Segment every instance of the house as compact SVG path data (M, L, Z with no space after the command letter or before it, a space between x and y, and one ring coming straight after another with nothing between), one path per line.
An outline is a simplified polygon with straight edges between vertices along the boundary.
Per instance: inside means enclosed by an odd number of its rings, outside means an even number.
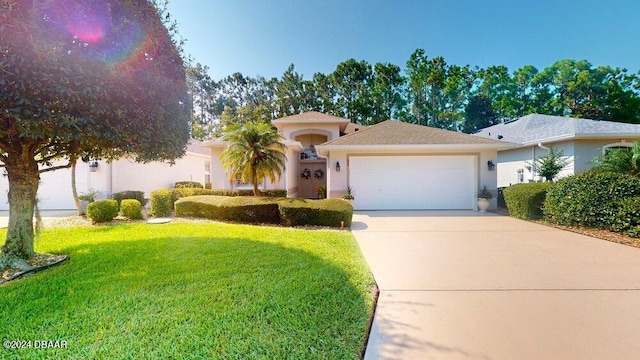
M476 196L479 188L485 185L490 189L496 189L496 173L491 164L497 161L497 151L511 148L516 145L502 141L390 120L365 128L352 123L347 119L315 112L307 112L278 119L271 121L285 140L287 161L284 173L278 182L259 184L263 189L286 189L289 197L318 198L318 187L326 186L327 196L331 198L340 198L351 186L355 197L354 208L360 210L408 209L477 209ZM244 185L228 181L219 157L227 146L222 140L216 139L205 143L211 150L212 176L212 187L229 189ZM496 207L495 198L491 206Z
M564 152L564 156L571 161L558 176L562 177L578 173L593 167L592 159L603 154L608 149L624 148L631 147L633 142L640 140L640 124L633 124L566 117L535 114L531 114L514 120L491 126L481 130L476 135L491 139L506 141L520 144L518 148L504 149L498 152L497 171L498 175L497 186L504 187L518 183L543 180L530 165L534 159L546 155L549 147L554 147Z
M192 139L187 145L186 154L172 165L160 162L138 163L129 159L120 159L109 163L105 161L78 162L76 169L76 187L79 194L92 190L97 192L97 196L102 199L110 198L113 193L128 190L144 191L147 198L153 190L173 187L176 181L196 181L204 184L210 181L210 151L200 146L200 142ZM54 171L42 173L38 193L39 208L45 210L56 209L75 209L75 203L72 195L71 184L71 169L61 169ZM9 210L7 193L8 189L8 181L6 177L0 177L0 210ZM54 166L67 164L63 160L54 162Z

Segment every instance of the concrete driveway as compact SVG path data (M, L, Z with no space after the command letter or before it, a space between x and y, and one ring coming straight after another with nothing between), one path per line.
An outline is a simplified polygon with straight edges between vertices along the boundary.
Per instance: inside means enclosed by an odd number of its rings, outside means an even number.
M371 268L381 291L365 359L640 359L640 249L634 248L503 216L466 211L377 211L373 212L357 212L354 216L353 232Z

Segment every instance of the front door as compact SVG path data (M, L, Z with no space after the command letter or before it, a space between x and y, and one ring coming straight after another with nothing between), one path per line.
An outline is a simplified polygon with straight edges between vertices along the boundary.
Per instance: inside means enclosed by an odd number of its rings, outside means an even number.
M327 182L326 177L326 160L302 160L299 165L300 173L298 186L299 190L298 194L300 198L309 198L314 199L326 197L326 186Z

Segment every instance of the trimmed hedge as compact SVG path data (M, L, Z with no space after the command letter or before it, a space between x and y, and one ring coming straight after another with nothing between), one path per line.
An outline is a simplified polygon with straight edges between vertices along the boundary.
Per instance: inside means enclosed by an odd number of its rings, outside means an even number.
M243 223L256 223L279 224L280 218L278 208L278 199L265 197L238 197L216 196L193 196L180 199L175 202L176 216L186 216L201 217L214 220L240 222Z
M140 202L135 199L123 199L120 205L120 211L123 216L130 219L137 220L143 218L142 213L142 206Z
M640 178L627 174L608 172L597 170L591 170L559 180L548 192L544 210L545 220L562 225L574 225L597 228L614 229L614 224L627 221L631 224L634 220L625 220L619 219L619 211L626 201L633 201L628 199L640 196Z
M106 200L101 200L90 203L87 207L87 217L91 219L94 223L110 221L115 218L118 214L118 201L110 199L104 199Z
M352 222L353 208L351 204L347 201L340 199L307 200L303 199L285 199L279 203L280 216L284 225L289 226L297 226L312 225L336 227L350 227Z
M150 205L150 213L154 216L170 216L173 210L173 204L175 200L173 197L173 191L170 189L163 189L161 190L156 190L151 192Z
M639 237L638 230L640 230L640 197L631 197L623 200L619 202L619 207L617 213L614 217L611 227L612 230L620 232L625 232L634 237Z
M175 188L173 189L163 189L152 192L150 213L156 216L169 216L173 210L175 201L181 198L193 196L200 196L205 195L234 197L238 196L247 197L253 197L253 190L244 189L242 190L215 189L191 188ZM264 190L262 193L262 197L267 197L284 198L287 194L286 190ZM156 199L161 203L157 203L154 207L153 194L158 191L164 191L161 193L157 193L156 196L162 198L168 196L170 200L162 199ZM168 205L164 202L169 201Z
M288 226L296 226L311 225L340 227L344 223L344 227L350 227L352 221L353 207L347 202L341 199L334 199L312 200L265 197L250 197L208 196L194 196L182 198L175 202L176 216L185 216L200 217L214 220L253 223L282 224Z
M201 183L193 181L179 181L181 182L177 182L174 184L174 188L203 188L203 186Z
M503 192L504 200L510 215L517 218L528 220L535 220L543 218L543 208L548 190L552 187L552 183L545 182L543 183L525 183L513 185L504 189Z
M119 206L124 199L134 199L139 201L142 206L146 205L147 201L145 198L144 193L143 191L139 191L128 190L120 192L119 192L112 194L112 198L117 201Z

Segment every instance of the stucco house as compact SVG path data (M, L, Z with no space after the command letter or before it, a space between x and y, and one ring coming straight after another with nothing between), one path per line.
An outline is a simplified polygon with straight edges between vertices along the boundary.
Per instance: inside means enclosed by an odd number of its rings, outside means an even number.
M96 191L99 198L110 198L113 193L128 190L144 191L147 198L153 190L172 187L178 181L196 181L204 184L210 181L210 151L202 147L200 141L192 140L187 145L186 154L172 165L160 162L153 162L145 164L137 163L129 159L122 159L109 163L105 161L78 162L76 172L76 186L78 193L85 193L91 190ZM39 205L40 209L75 209L71 186L71 169L61 169L54 171L42 173L38 193ZM8 189L8 179L3 175L0 179L0 210L9 210L7 193ZM60 161L52 165L62 165L67 162Z
M521 144L515 148L499 150L497 160L497 187L504 187L519 183L543 180L529 164L535 159L547 154L549 147L554 147L564 152L564 156L571 160L559 175L561 177L578 173L593 167L592 159L603 154L607 149L631 147L633 142L640 140L640 124L633 124L537 114L531 114L526 116L482 129L476 135L491 139Z
M366 128L353 124L347 119L315 112L307 112L271 121L285 139L287 161L283 177L275 183L259 184L263 189L286 189L289 197L316 198L318 186L326 186L328 198L340 198L351 186L355 197L354 208L358 210L409 209L477 209L476 196L479 188L485 185L490 189L496 190L496 171L492 164L496 162L498 150L510 149L516 145L507 142L390 120ZM220 155L228 145L217 139L203 144L211 149L212 187L229 189L244 185L230 182L220 161ZM495 208L496 202L494 197L491 205Z

